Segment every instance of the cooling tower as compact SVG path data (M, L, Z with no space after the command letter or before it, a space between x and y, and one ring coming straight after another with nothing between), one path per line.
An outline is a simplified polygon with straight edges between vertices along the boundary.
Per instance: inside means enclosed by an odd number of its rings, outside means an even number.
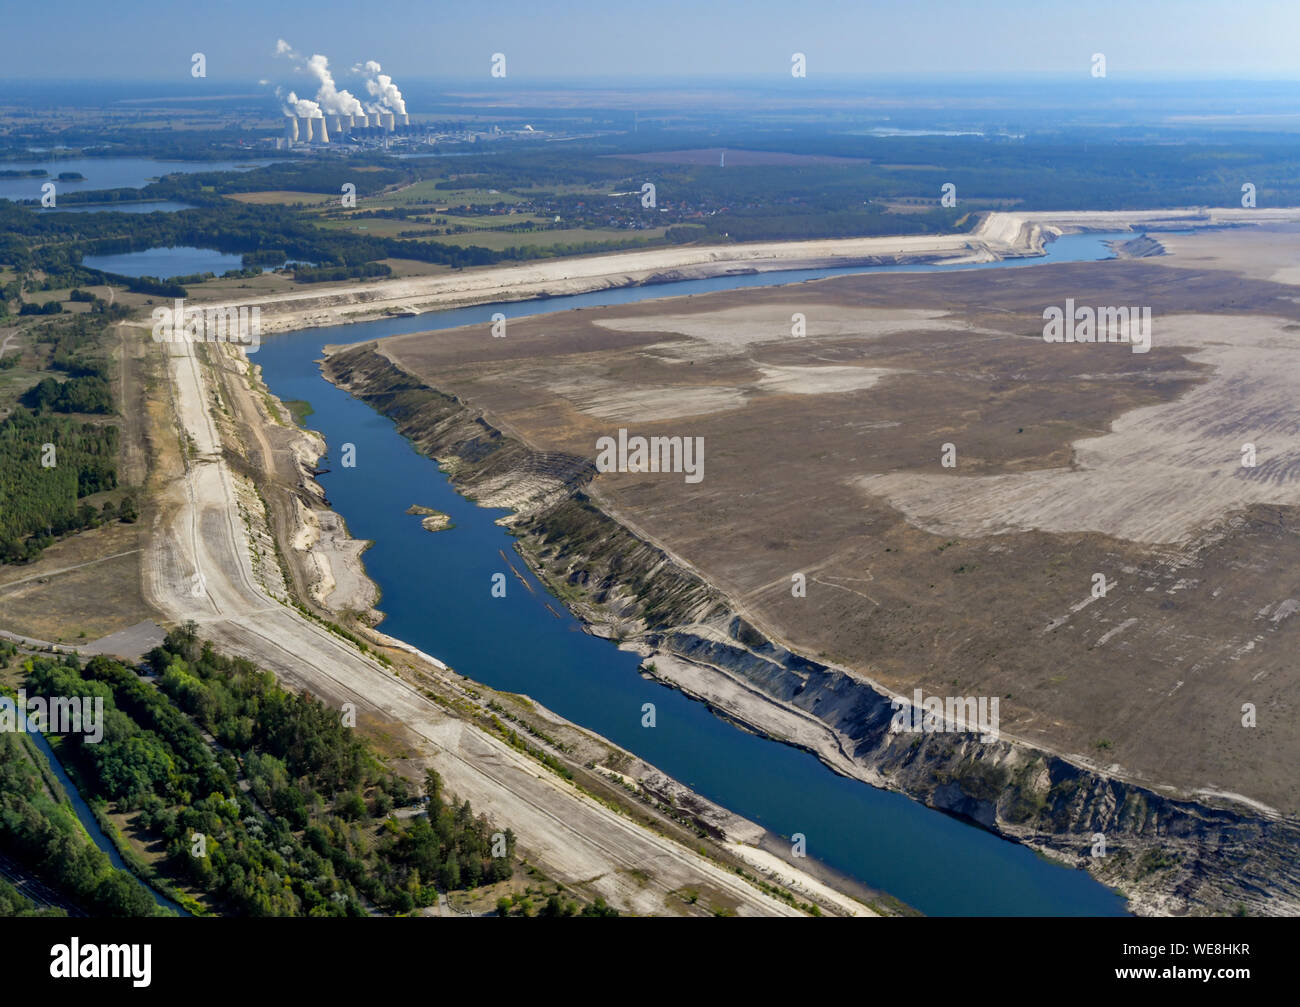
M286 138L290 143L298 141L298 124L296 118L289 116L286 120L285 132Z
M313 138L313 133L312 118L303 116L298 118L299 134L301 139L305 142L311 142Z
M342 129L342 123L340 117L336 115L331 118L332 127L336 133L341 133Z
M350 114L343 116L343 125L349 128L351 128L355 125L354 116Z
M401 124L405 126L410 126L410 121L409 114L405 113L402 113L401 118Z
M326 119L322 116L318 121L318 126L319 134L317 138L321 143L329 143L330 141Z
M369 128L369 117L365 114L359 114L355 116L355 125L365 128Z
M395 128L395 114L390 112L382 114L383 126L387 131L392 132Z

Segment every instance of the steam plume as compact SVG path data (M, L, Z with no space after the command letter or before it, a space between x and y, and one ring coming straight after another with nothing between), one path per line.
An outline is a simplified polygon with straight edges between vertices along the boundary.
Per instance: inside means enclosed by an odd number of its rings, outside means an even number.
M392 77L381 72L382 68L378 62L371 60L353 67L355 72L366 76L366 88L369 95L378 101L367 104L370 111L393 112L400 114L406 114L406 104L401 92L393 81Z
M298 99L291 93L290 100L296 103L295 108L311 107L311 111L299 111L295 114L316 116L321 114L342 115L362 114L363 110L361 102L347 90L337 88L330 70L327 57L321 54L315 54L305 60L285 39L278 39L275 50L276 56L285 56L293 62L296 70L310 73L319 82L315 100Z

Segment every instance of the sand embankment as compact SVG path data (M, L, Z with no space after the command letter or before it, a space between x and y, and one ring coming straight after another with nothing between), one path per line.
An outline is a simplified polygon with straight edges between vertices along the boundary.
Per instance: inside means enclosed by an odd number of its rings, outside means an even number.
M319 287L277 295L214 303L205 307L260 306L263 331L269 333L421 313L459 306L584 293L604 289L732 274L863 265L988 262L1043 254L1045 243L1060 235L1084 231L1179 230L1300 220L1300 209L1224 209L1194 208L1153 211L992 212L969 234L915 235L671 247L463 270L427 276Z

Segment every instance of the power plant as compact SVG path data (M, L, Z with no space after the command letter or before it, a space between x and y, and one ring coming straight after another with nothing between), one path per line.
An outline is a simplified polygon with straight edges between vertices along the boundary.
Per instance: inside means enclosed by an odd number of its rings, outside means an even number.
M286 145L321 143L325 144L352 141L379 140L401 129L404 133L411 125L409 113L385 111L354 114L323 114L318 110L312 110L314 114L302 115L286 111L284 135Z
M405 134L411 127L404 97L390 75L383 73L380 63L370 60L355 65L351 71L363 78L366 91L374 100L365 104L350 92L336 85L327 57L318 53L307 57L293 49L283 38L276 43L276 55L288 58L299 72L309 75L317 85L315 98L300 97L293 90L281 99L286 121L284 139L277 141L277 145L348 143L381 142L387 148L389 136L401 129ZM275 89L276 96L281 97L280 88Z

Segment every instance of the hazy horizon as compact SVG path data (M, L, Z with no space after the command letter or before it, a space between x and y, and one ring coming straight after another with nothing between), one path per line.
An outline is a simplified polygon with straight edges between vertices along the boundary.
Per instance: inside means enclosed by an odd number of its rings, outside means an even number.
M552 13L516 0L458 9L394 0L381 10L327 1L309 5L236 0L205 10L183 10L161 0L140 0L127 18L104 19L102 5L71 0L53 17L46 8L14 6L6 16L9 36L25 42L8 60L4 76L22 80L108 79L149 81L190 80L190 54L204 52L209 82L289 78L288 68L273 53L281 37L301 53L324 53L339 77L360 61L376 60L395 78L505 83L489 75L492 54L505 53L511 83L608 80L766 79L789 82L791 54L807 55L806 87L818 78L888 75L967 77L1040 75L1087 80L1093 53L1105 53L1109 80L1300 80L1293 42L1300 36L1300 6L1281 0L1244 0L1231 6L1199 0L1100 0L1083 8L1057 9L1029 0L1008 0L992 11L955 0L888 1L867 7L845 3L720 2L705 6L680 0L620 8L580 0Z

